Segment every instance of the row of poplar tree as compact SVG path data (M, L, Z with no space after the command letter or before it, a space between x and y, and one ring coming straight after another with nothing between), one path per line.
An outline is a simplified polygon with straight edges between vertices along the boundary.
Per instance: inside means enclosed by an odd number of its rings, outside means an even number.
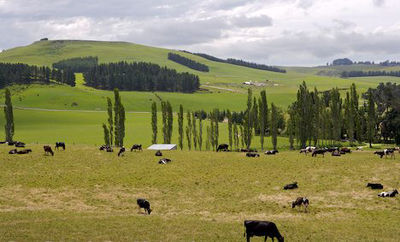
M124 146L125 128L125 109L122 103L120 95L118 89L114 89L114 105L113 105L111 98L107 97L107 109L108 117L107 124L103 123L104 139L105 144L109 146L113 146L114 145L120 147Z
M265 139L266 135L271 135L273 148L276 149L277 145L277 137L279 133L279 128L278 121L282 117L277 117L284 114L272 103L270 109L267 102L266 91L261 91L259 99L253 97L252 90L248 88L248 95L247 108L244 114L243 123L235 122L231 113L228 109L226 114L228 126L229 138L229 144L231 149L250 148L254 134L259 134L261 143L261 148L264 149ZM203 142L203 119L198 112L186 111L186 123L184 120L185 113L181 104L177 113L178 121L178 144L181 150L184 148L183 142L186 137L186 142L188 150L194 149L202 150L204 141L206 150L215 150L219 144L219 124L221 115L219 109L215 109L208 114L208 124L206 130L206 138ZM169 102L161 101L163 140L167 144L171 143L171 139L173 127L173 113L172 108ZM153 102L152 107L152 144L157 143L158 139L157 102Z
M297 95L297 100L289 106L288 111L289 118L287 122L287 134L289 138L290 146L293 150L295 141L299 147L304 147L308 145L319 146L325 146L338 145L341 140L349 141L351 144L355 142L360 143L366 141L371 145L378 130L378 117L376 113L376 104L370 89L365 95L366 99L363 105L359 105L359 97L354 83L351 85L350 90L346 92L345 99L341 98L340 91L338 88L334 88L329 91L324 92L320 92L315 88L310 91L304 81L300 86Z

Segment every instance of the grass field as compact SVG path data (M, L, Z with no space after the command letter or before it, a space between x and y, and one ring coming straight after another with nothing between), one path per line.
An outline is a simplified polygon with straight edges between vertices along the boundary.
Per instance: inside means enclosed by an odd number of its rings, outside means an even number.
M396 160L380 159L367 150L336 158L330 156L314 158L293 152L282 152L275 156L262 156L258 158L245 158L243 153L225 153L174 151L164 152L164 156L173 159L172 164L159 165L153 152L145 151L141 153L129 152L122 158L118 158L115 153L102 153L92 146L68 145L66 151L57 151L54 157L44 156L41 145L31 145L33 153L23 156L6 154L9 148L3 145L0 149L0 236L3 241L143 241L243 241L243 219L258 219L274 221L287 241L398 241L400 206L399 198L378 198L377 192L365 188L366 182L380 182L388 190L400 187L399 172L400 167L399 156ZM306 196L311 200L309 213L290 208L290 203L298 196ZM154 212L149 216L138 212L135 201L139 197L146 197L151 203ZM283 191L281 186L294 181L299 182L299 190ZM263 241L259 238L253 241Z

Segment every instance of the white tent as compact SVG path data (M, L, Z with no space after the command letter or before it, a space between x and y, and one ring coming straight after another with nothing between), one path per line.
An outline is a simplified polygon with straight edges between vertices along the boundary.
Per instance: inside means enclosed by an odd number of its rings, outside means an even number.
M175 144L154 144L152 145L146 149L150 150L175 150L177 149L177 145Z

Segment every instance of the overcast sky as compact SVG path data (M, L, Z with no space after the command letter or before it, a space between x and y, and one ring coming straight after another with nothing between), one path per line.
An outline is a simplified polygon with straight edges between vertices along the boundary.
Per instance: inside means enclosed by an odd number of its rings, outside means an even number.
M400 0L203 0L39 0L0 0L0 49L5 49L30 43L43 37L54 39L84 39L133 42L148 45L202 52L221 57L232 57L274 65L320 65L339 57L348 57L354 60L400 60Z

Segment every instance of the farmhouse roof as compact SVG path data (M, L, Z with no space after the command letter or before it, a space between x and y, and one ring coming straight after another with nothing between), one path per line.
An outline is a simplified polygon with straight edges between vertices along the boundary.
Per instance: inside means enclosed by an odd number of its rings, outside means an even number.
M154 144L152 145L146 149L150 150L175 150L177 149L177 145L175 144Z

